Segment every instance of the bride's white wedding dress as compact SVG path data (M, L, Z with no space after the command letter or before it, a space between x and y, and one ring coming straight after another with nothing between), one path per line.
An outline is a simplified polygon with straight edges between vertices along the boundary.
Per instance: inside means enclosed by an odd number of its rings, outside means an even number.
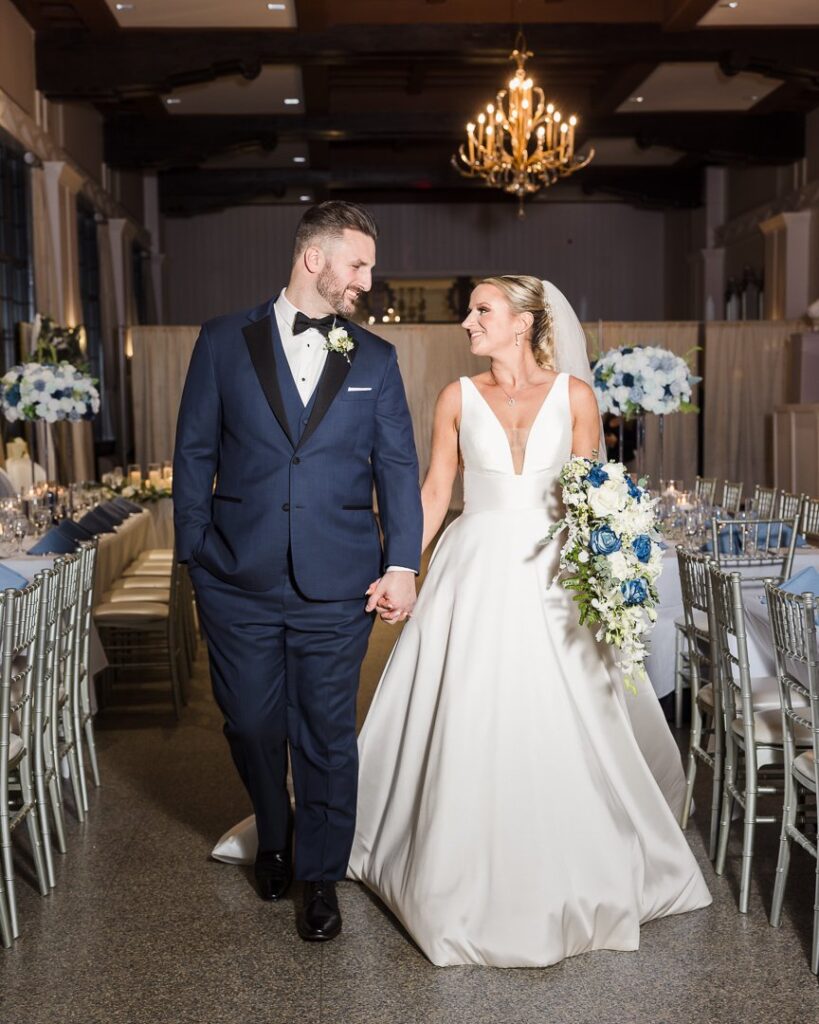
M641 922L709 905L710 894L675 818L683 799L684 780L678 752L651 687L645 682L638 696L626 696L610 650L579 625L576 604L560 585L549 586L556 570L561 539L543 543L548 527L560 514L558 474L572 453L568 374L559 375L541 407L529 434L519 476L504 428L472 381L463 377L460 443L464 466L465 511L441 536L412 617L407 623L385 669L360 737L360 775L357 830L348 875L365 883L394 912L429 959L437 965L543 966L592 949L635 950L639 944Z

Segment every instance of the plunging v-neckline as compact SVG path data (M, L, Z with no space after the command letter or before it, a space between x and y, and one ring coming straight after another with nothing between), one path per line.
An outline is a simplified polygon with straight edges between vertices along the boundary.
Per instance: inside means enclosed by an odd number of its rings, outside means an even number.
M531 435L540 418L542 412L552 395L559 380L564 374L558 373L554 380L550 389L543 399L527 432L520 473L516 473L514 455L507 431L492 407L473 380L469 377L463 378L469 381L481 401L486 407L492 418L498 426L503 435L507 452L509 456L513 476L523 476L526 468L526 463Z

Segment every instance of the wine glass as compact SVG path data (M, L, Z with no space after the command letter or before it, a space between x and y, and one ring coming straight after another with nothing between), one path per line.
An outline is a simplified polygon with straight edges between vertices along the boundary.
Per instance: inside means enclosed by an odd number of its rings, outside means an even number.
M12 532L16 543L15 554L19 555L23 554L23 543L24 539L29 532L31 524L27 516L21 513L14 516L12 523Z

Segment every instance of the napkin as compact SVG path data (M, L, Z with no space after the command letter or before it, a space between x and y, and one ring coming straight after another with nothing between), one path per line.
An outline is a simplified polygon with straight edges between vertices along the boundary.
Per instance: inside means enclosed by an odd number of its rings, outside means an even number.
M115 525L119 525L130 515L119 509L110 502L103 502L94 510L99 512L110 520Z
M123 512L127 513L128 515L142 512L142 506L123 497L117 497L106 503L113 506Z
M819 571L813 566L808 566L794 575L781 585L780 589L791 594L801 594L810 592L819 597Z
M75 553L77 546L77 538L70 536L70 531L63 531L60 526L53 527L36 542L33 547L29 548L27 553L31 555L54 554L66 554Z
M79 521L79 525L95 534L104 533L113 533L115 525L110 516L107 516L97 508L86 513Z
M27 586L29 581L19 573L5 566L0 565L0 591L8 589L21 589Z

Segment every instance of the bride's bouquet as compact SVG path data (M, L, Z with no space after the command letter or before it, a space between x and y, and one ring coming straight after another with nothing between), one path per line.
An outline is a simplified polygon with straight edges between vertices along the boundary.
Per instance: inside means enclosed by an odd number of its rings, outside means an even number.
M619 649L618 661L629 689L636 692L633 680L645 676L644 663L646 655L644 636L656 618L657 589L655 585L663 566L655 509L657 502L642 486L635 484L624 466L617 462L601 463L574 456L564 467L560 476L566 515L549 529L549 540L565 529L568 534L560 554L560 568L556 581L572 593L579 607L581 624L597 625L596 638Z

